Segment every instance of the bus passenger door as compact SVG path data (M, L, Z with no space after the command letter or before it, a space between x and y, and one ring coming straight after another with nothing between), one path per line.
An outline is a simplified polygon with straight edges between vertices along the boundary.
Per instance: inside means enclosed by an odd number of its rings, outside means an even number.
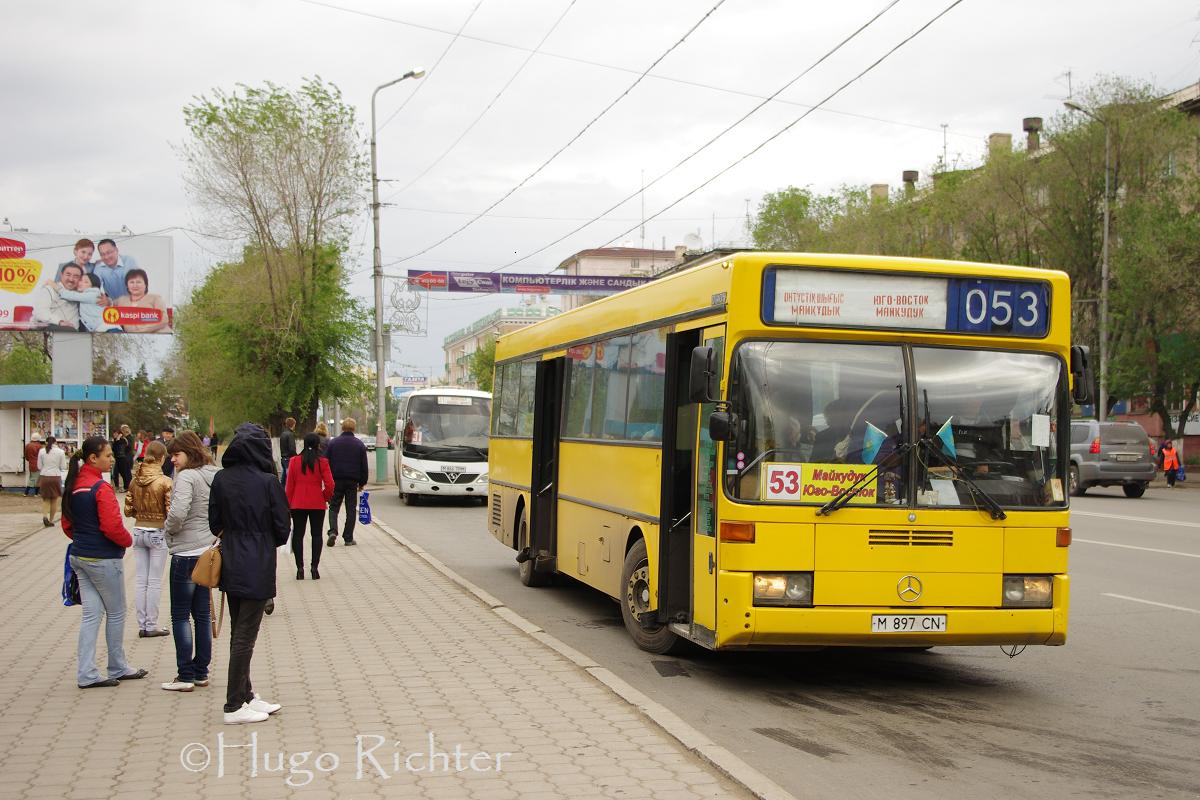
M692 351L700 342L700 330L692 330L668 335L665 364L662 471L657 574L657 620L660 624L689 623L691 615L691 557L697 405L688 401L689 365Z
M552 573L557 553L556 524L560 414L563 404L564 379L567 359L562 357L538 362L535 385L531 480L530 543L536 571Z
M718 458L718 443L710 438L708 428L708 417L716 410L713 402L698 405L698 418L692 429L696 436L695 458L692 564L692 637L712 645L715 641L716 626L717 536L718 531L717 506L721 490L720 464ZM708 328L703 331L701 345L713 348L718 372L723 370L725 329L723 325Z

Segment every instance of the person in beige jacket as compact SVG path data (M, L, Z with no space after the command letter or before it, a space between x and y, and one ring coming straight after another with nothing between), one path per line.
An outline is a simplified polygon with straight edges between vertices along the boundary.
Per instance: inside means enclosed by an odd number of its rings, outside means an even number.
M133 545L136 569L135 592L135 606L140 638L166 636L170 631L157 627L162 578L167 560L168 552L163 529L169 512L172 480L163 474L162 468L166 455L166 447L159 441L147 443L143 460L137 466L132 483L125 496L124 509L125 516L135 518Z

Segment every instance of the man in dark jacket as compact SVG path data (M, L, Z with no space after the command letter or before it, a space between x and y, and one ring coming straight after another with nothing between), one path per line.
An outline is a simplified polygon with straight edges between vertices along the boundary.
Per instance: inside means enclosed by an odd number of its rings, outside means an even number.
M357 498L358 491L364 488L369 476L366 446L355 436L356 422L353 418L345 418L342 423L342 433L328 442L325 455L328 460L334 481L334 490L329 509L329 525L326 546L335 546L337 535L337 519L339 508L345 503L346 519L342 536L347 547L355 545L353 535L355 526Z
M229 669L224 721L231 724L262 721L279 709L279 705L263 701L254 694L249 675L250 662L263 615L276 593L276 548L286 543L290 530L290 520L286 496L276 476L270 438L264 429L252 423L242 423L221 458L223 468L213 479L209 497L209 525L212 532L221 537L222 564L219 587L226 593L231 621Z
M296 420L289 416L284 422L284 428L279 437L279 443L281 463L281 483L286 485L288 467L290 459L297 454L296 441L294 431Z

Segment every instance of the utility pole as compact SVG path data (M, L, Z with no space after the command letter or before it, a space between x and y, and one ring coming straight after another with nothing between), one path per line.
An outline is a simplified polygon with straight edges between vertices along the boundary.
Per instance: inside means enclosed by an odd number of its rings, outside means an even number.
M380 238L380 225L377 157L376 98L379 91L409 78L421 78L425 73L424 69L419 68L410 71L398 78L377 87L371 95L371 133L370 146L373 232L374 239L373 256L373 271L375 318L374 344L376 367L376 409L377 413L376 438L376 480L381 483L386 482L388 476L385 422L386 398L386 377L385 370L386 358L383 341L383 280ZM386 445L382 448L377 447L380 442Z

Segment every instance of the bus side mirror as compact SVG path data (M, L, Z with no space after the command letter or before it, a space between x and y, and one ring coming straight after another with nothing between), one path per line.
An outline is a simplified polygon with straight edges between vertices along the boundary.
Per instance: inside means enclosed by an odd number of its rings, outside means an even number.
M715 358L714 348L702 346L693 348L690 362L688 398L690 403L701 403L715 401L717 392L714 364Z
M736 418L731 412L725 411L716 411L711 414L709 418L709 438L714 441L727 442L732 441L734 437L734 429L736 425Z
M1094 376L1090 363L1089 347L1076 345L1070 348L1070 368L1073 384L1072 399L1076 404L1085 405L1093 402L1092 391Z

